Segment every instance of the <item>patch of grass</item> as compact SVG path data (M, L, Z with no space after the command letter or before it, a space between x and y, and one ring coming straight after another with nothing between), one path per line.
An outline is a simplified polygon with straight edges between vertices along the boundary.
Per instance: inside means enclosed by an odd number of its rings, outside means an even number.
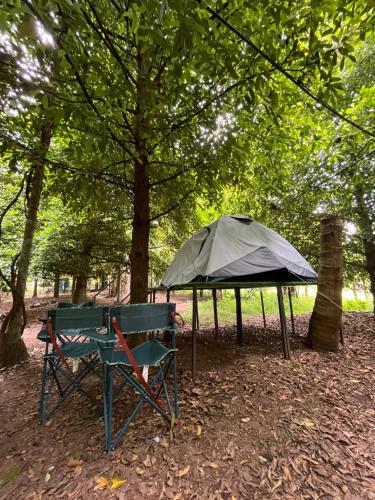
M358 312L372 312L373 310L373 306L372 301L369 296L366 300L353 298L354 299L344 299L343 302L343 306L344 310L349 312L353 311Z
M220 324L232 324L236 322L236 308L234 294L232 291L224 290L222 300L218 300L218 315ZM241 290L242 306L242 314L244 319L247 316L261 316L262 312L260 294L259 290ZM213 306L210 293L205 292L204 299L199 302L199 319L201 325L208 325L213 323ZM309 296L301 295L299 296L292 296L292 302L294 315L297 315L312 312L315 300L315 296ZM372 312L372 300L369 297L367 300L353 299L343 299L343 307L345 311L351 311ZM276 291L267 290L263 290L264 307L266 316L279 314L277 296ZM192 313L192 305L191 302L183 315L186 322L191 323ZM286 314L290 315L289 301L288 295L284 295L284 301Z

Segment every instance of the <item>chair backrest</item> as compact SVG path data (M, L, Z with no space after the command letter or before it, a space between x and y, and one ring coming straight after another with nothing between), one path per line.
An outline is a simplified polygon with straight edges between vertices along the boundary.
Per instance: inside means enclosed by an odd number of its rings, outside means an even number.
M108 307L91 307L79 308L75 307L73 308L69 308L55 309L48 311L48 318L51 318L53 328L55 332L71 330L79 330L93 328L101 328L107 326L108 316Z
M74 308L78 308L78 305L72 303L66 302L58 302L57 307L59 309Z
M67 302L58 302L57 307L58 309L69 308L79 308L94 307L95 305L94 301L92 299L81 304L75 304Z
M115 318L122 332L123 333L128 334L159 330L163 331L168 330L172 331L176 329L176 326L173 318L173 314L176 309L176 304L172 303L145 303L141 304L130 304L109 308L109 315L110 319Z

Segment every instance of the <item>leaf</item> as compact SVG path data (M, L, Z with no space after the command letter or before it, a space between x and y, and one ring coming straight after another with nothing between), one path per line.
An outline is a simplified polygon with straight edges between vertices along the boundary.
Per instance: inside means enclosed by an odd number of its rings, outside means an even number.
M103 490L107 488L110 481L103 476L99 476L96 480L97 485L100 490Z
M246 418L242 418L241 421L246 423L250 421L251 420L250 417L244 417Z
M136 467L136 468L135 470L138 475L143 475L144 473L143 469L139 468L141 467Z
M44 478L45 483L48 483L49 482L51 478L51 475L48 471L45 476L45 480Z
M70 457L67 465L70 467L77 467L82 465L83 464L83 460L79 459L76 459L72 457Z
M213 462L207 462L205 465L208 467L215 469L218 469L219 467L219 465L217 463Z
M177 473L177 477L182 477L186 475L189 471L191 467L191 465L187 465L184 469L180 469Z
M199 436L201 436L202 432L202 428L199 424L197 427L196 435Z
M303 426L307 428L313 428L315 425L315 423L308 420L301 420L303 421L299 422L301 426Z
M17 477L20 473L22 469L21 467L17 465L17 466L14 467L6 474L0 479L0 487L4 485L8 482L12 480Z
M112 489L116 489L120 487L128 481L125 479L115 478L115 477L111 479L109 488Z

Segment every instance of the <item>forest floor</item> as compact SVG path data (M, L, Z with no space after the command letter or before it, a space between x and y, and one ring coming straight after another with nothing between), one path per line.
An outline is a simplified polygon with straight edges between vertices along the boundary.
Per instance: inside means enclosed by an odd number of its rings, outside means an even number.
M30 309L29 320L24 336L30 352L30 359L20 366L0 370L0 498L45 499L83 499L94 498L133 499L304 499L375 499L375 323L370 313L345 314L345 345L336 353L317 353L305 348L303 342L309 317L304 314L296 318L296 335L291 338L292 360L283 360L277 318L268 318L268 329L261 328L261 318L244 321L244 347L235 344L235 327L221 326L219 338L215 339L212 329L203 329L198 336L198 380L193 384L190 373L191 333L186 326L178 336L178 373L182 424L170 432L156 415L148 411L139 415L117 450L107 455L103 452L104 442L103 419L77 395L68 400L52 419L39 426L37 416L43 347L34 340L40 326L36 319L45 315L48 304L43 300L41 306ZM131 396L124 391L124 398Z

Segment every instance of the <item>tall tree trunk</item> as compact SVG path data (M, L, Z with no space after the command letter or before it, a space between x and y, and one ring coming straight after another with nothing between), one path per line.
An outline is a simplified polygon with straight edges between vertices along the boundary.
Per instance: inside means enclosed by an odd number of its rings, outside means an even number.
M54 282L53 297L55 298L59 298L60 284L60 274L58 273L56 273L54 278Z
M72 298L72 302L75 304L80 304L86 300L87 298L87 276L81 274L76 277L76 279L74 293Z
M37 277L34 281L34 286L33 293L32 297L35 298L38 296L38 281Z
M148 296L149 241L150 231L150 192L149 169L150 167L148 149L148 143L150 139L150 126L146 115L145 108L148 99L147 90L148 69L141 50L139 50L138 57L137 104L135 122L135 145L137 153L137 158L134 162L134 198L133 205L134 213L133 217L132 240L130 256L131 275L130 294L130 303L142 303L147 302Z
M71 297L72 303L73 301L73 299L75 292L77 279L76 276L73 276L72 280Z
M121 272L119 269L118 272L116 282L116 290L117 302L121 301L120 300L121 290Z
M41 134L39 148L38 152L32 157L31 162L32 167L30 173L27 192L28 196L28 204L21 251L19 256L14 289L12 291L13 304L11 309L5 318L0 331L0 366L11 366L28 358L26 347L23 341L22 336L26 323L26 317L24 301L27 279L31 256L34 234L36 226L38 210L43 183L44 171L44 161L50 145L53 127L50 122L45 122L41 128Z
M321 221L320 238L320 263L317 292L313 312L310 320L307 341L307 345L318 350L329 351L335 351L338 349L339 333L342 321L342 308L343 258L342 241L343 227L342 220L336 216L329 216Z
M375 236L373 230L373 224L369 209L366 205L364 193L362 186L356 186L354 193L356 204L355 209L359 217L358 222L360 232L360 236L363 242L366 261L366 268L369 274L370 280L370 289L373 299L373 313L375 317Z

